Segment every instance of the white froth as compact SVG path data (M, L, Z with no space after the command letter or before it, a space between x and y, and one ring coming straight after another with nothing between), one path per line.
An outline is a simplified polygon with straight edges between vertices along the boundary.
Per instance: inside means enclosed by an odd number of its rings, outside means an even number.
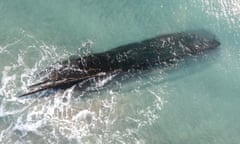
M90 111L86 109L84 110L83 110L77 113L72 119L74 121L81 121L90 120L94 119L95 113Z

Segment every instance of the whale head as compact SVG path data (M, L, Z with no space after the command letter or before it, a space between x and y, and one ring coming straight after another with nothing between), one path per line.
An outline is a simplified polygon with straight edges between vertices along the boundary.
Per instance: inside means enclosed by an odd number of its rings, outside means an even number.
M190 54L195 55L200 54L209 50L214 49L220 46L220 42L217 40L216 39L214 35L208 32L196 32L194 33L185 33L182 38L184 43L184 46L188 48Z

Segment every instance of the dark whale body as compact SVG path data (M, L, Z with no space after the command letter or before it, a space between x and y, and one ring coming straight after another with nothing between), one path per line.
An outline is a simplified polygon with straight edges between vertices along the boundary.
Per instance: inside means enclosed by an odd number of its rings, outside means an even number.
M110 50L105 52L97 53L82 57L71 57L67 60L60 62L46 70L47 76L43 80L38 83L29 86L29 92L22 95L20 97L28 95L44 90L54 88L66 89L76 84L87 80L92 78L96 78L100 77L104 75L121 73L138 70L142 70L146 69L155 65L164 65L174 63L180 59L197 55L201 54L211 49L217 48L220 44L213 35L209 33L204 31L203 32L184 32L165 35L159 36L149 39L142 41L121 46Z

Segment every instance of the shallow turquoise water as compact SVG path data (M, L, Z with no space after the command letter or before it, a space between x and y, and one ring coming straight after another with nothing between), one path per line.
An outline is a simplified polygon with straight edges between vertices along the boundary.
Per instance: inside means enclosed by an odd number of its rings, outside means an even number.
M236 0L217 0L213 2L209 0L155 0L145 1L141 0L103 1L92 0L70 1L56 0L48 1L44 0L38 1L27 0L15 1L8 1L0 0L0 75L1 79L0 90L0 143L7 143L89 143L132 143L193 144L214 144L239 143L240 125L239 98L240 88L240 48L240 3ZM91 52L98 52L106 50L131 42L137 41L162 34L193 30L205 29L215 34L221 43L219 50L206 56L202 59L194 60L165 71L159 68L134 76L122 83L112 83L103 90L86 94L85 98L73 98L71 90L45 98L37 99L17 99L17 95L23 92L28 84L34 81L31 77L35 72L58 60L80 52L85 43L91 42Z

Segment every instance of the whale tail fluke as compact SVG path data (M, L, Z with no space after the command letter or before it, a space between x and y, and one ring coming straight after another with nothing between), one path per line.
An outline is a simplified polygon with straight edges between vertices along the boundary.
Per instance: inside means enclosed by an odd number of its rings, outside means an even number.
M123 71L120 69L118 69L108 73L99 73L92 75L88 75L83 77L77 78L68 78L57 80L45 80L38 83L33 84L27 87L29 91L17 97L23 97L39 92L49 89L66 89L70 87L71 87L76 84L84 81L87 80L101 77L105 75L113 75L118 74Z

